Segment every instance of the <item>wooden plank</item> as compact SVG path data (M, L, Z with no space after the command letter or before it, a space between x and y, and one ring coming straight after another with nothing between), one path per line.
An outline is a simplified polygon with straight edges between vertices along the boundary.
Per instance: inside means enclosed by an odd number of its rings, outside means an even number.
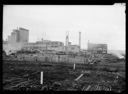
M76 78L75 81L79 80L83 75L82 73L81 75Z
M87 92L91 87L91 85L89 85L86 89Z

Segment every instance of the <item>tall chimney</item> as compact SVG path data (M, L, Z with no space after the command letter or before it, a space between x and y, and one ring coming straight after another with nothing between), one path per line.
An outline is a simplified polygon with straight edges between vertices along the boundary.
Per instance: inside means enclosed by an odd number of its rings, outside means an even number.
M69 34L70 33L66 32L66 39L65 44L65 48L66 54L68 51L66 50L68 50L69 38Z
M79 32L79 46L81 50L81 32Z
M88 48L87 48L89 51L90 47L90 43L88 39Z
M66 37L66 46L70 45L69 44L69 32L67 32Z

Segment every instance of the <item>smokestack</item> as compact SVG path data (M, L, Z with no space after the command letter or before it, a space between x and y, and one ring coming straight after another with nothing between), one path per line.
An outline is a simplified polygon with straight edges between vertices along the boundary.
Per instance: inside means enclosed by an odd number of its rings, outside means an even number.
M81 50L81 32L79 32L79 46Z
M65 47L65 48L66 53L68 49L67 48L69 44L69 32L66 32L66 36Z
M67 44L69 47L69 32L68 30L68 34L67 37L68 35L67 40Z
M89 51L89 39L88 42L88 48L87 48Z
M68 46L69 42L69 32L67 32L66 37L66 46Z

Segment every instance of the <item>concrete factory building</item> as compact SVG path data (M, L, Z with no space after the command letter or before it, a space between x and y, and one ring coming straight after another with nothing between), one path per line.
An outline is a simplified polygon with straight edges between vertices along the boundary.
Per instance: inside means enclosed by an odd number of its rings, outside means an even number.
M98 44L88 43L88 51L93 53L100 54L106 54L107 52L107 44Z
M25 44L23 48L21 49L26 50L37 50L42 52L43 51L47 51L45 50L49 51L47 50L51 51L49 50L54 51L64 51L64 43L63 42L55 41L45 40L41 40L43 41L38 41L34 43L29 43Z
M37 50L41 52L43 52L47 50L47 51L51 51L52 53L52 51L59 52L65 52L65 51L69 52L78 53L80 48L79 47L78 45L71 45L71 43L70 41L68 46L64 46L64 43L59 41L55 41L45 40L41 40L43 41L38 41L34 43L29 43L25 44L23 48L21 49L26 50L32 50L30 51L35 50Z
M8 36L8 42L10 43L14 43L18 42L27 43L29 39L29 30L28 30L24 28L19 27L21 28L18 29L14 29L10 36Z
M65 47L65 52L69 52L78 53L80 50L80 46L78 45L72 45L70 41L68 44L69 45Z
M10 36L8 36L8 39L6 43L3 43L3 50L8 54L15 52L18 50L20 50L27 42L28 44L29 36L29 30L28 30L24 28L19 27L21 28L14 29Z

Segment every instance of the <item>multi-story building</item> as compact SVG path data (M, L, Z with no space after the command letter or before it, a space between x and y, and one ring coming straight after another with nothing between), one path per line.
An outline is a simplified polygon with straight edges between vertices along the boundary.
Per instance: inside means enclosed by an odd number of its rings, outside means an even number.
M8 43L16 43L17 41L18 35L17 37L17 32L15 31L14 30L11 34L11 36L8 36Z
M57 41L43 40L42 41L38 41L35 43L28 43L24 45L23 49L26 50L33 50L46 51L46 50L49 51L47 50L56 51L64 51L64 44L61 42Z
M36 44L43 44L45 46L51 47L55 47L64 46L64 43L59 41L53 41L47 40L43 40L41 41L37 41Z
M28 30L24 28L18 28L20 29L16 31L18 31L17 35L18 33L17 42L20 42L27 43L29 39L29 30Z
M25 29L20 27L19 29L14 29L10 36L8 36L8 42L11 43L17 43L18 42L23 43L27 43L28 42L29 34L29 30Z
M27 42L28 44L28 38L29 34L28 36L29 30L22 28L18 28L20 29L14 29L10 36L8 36L8 39L7 43L3 43L3 51L4 49L6 53L8 54L18 51L16 50L20 50Z

